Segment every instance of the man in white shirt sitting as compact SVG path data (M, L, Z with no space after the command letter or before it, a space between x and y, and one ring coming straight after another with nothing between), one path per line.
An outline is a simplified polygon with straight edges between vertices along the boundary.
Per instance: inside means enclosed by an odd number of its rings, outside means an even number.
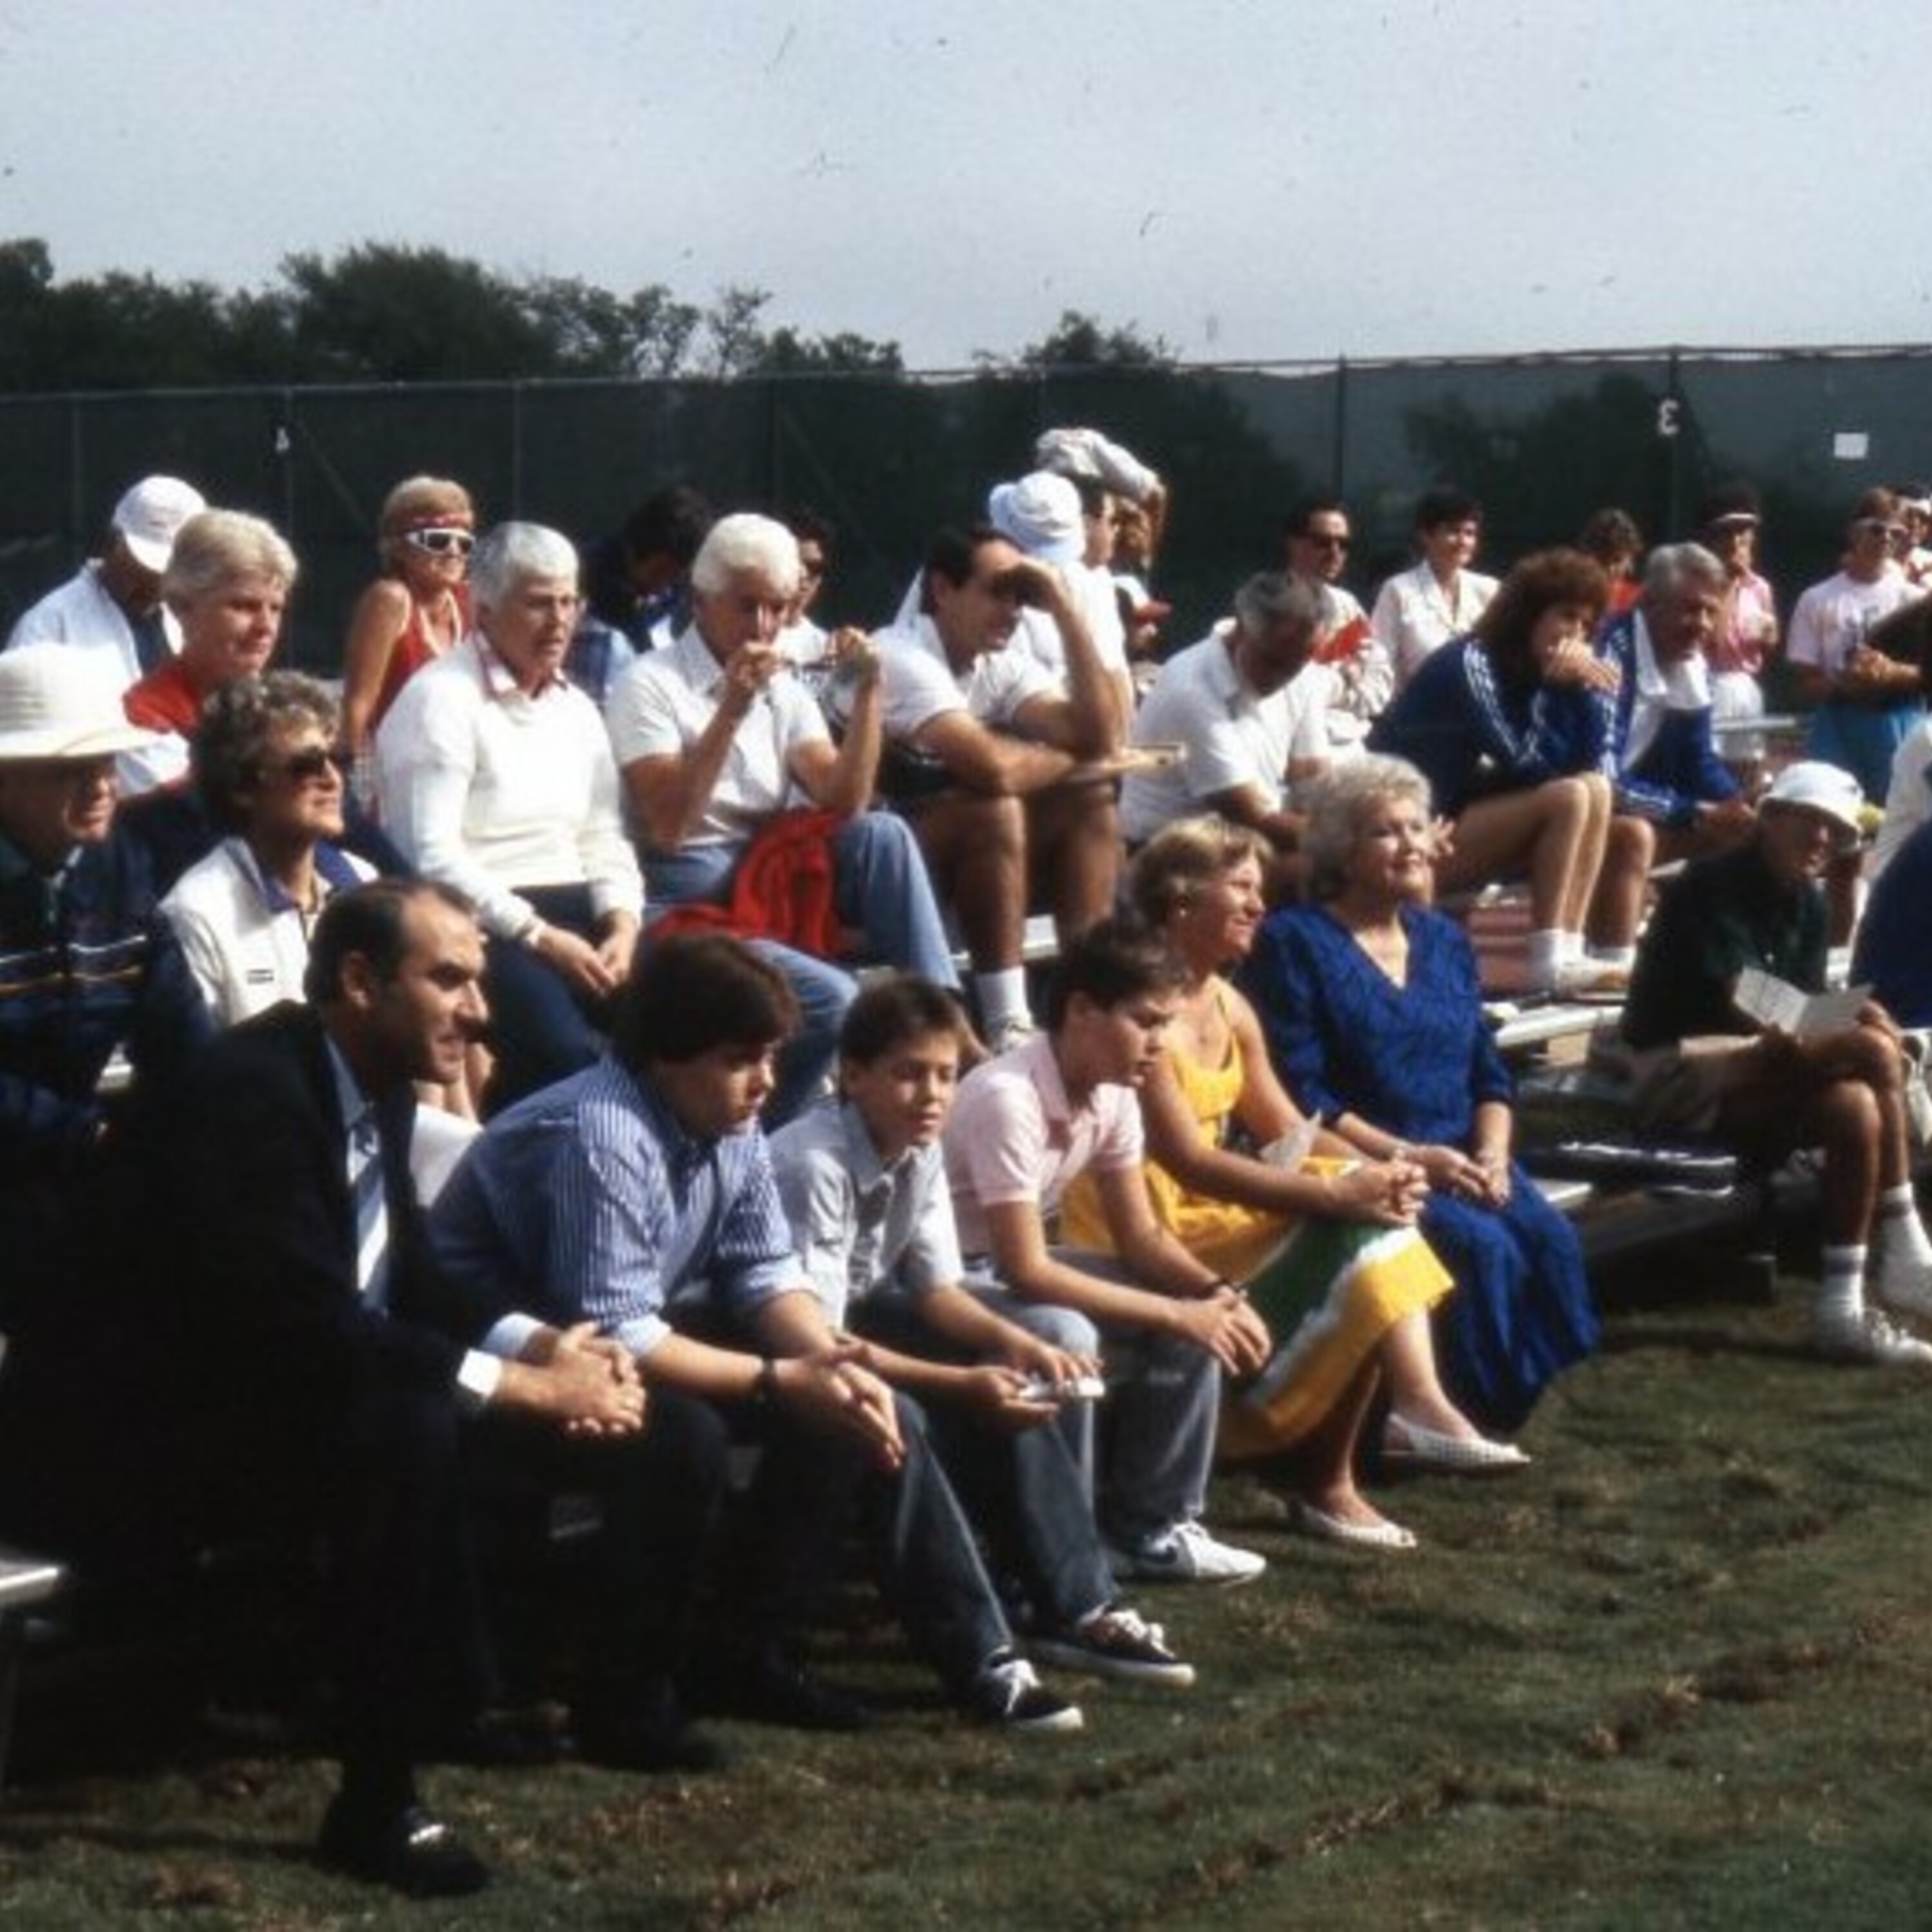
M743 901L755 884L741 872L755 842L788 839L778 889L723 918L785 975L804 1012L803 1029L787 1054L767 1120L778 1126L822 1090L836 1053L838 1025L856 988L852 976L831 962L840 931L856 932L873 956L951 988L958 982L942 922L918 847L902 820L869 811L880 748L877 660L860 638L842 641L840 685L849 694L843 741L836 745L823 712L775 644L800 589L799 544L784 525L760 515L728 515L712 527L692 564L693 621L670 645L638 661L616 682L607 706L607 722L656 906ZM808 867L829 873L821 902L807 909L799 882ZM838 818L830 830L781 817L796 802Z
M1112 784L1077 778L1082 766L1118 754L1125 733L1117 691L1081 616L1073 586L1058 569L1028 556L991 524L941 532L929 548L916 605L874 639L883 670L885 788L912 821L944 900L955 912L970 953L981 1026L995 1049L1030 1028L1022 957L1030 890L1052 905L1061 944L1104 916L1112 904L1120 855ZM1064 682L1016 640L1023 614L1053 629L1067 666Z
M1130 772L1123 784L1122 820L1130 845L1142 844L1172 820L1209 811L1262 834L1271 849L1267 890L1271 903L1289 896L1298 880L1300 815L1291 808L1292 786L1320 775L1330 752L1325 720L1331 679L1314 653L1329 627L1330 605L1324 588L1303 579L1263 572L1250 578L1234 595L1234 618L1166 662L1142 707L1134 732L1137 744L1179 744L1180 758L1167 768Z

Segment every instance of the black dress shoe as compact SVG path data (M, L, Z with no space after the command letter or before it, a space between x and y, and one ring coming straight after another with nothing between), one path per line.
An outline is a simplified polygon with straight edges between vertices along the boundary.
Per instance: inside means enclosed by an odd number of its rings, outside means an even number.
M578 1721L579 1754L585 1761L610 1769L650 1774L679 1772L698 1775L720 1770L730 1762L726 1748L678 1721L668 1724L653 1718L641 1720L628 1715L614 1719L586 1715Z
M491 1712L479 1715L450 1734L436 1754L439 1761L486 1768L540 1768L560 1762L569 1753L573 1742L569 1734L544 1712Z
M869 1728L872 1714L856 1697L823 1682L788 1657L767 1652L722 1680L717 1708L724 1714L788 1728L812 1731L852 1732Z
M322 1864L360 1880L384 1886L415 1898L455 1897L474 1894L489 1882L490 1870L448 1828L416 1804L370 1819L350 1809L338 1795L326 1814L317 1847Z

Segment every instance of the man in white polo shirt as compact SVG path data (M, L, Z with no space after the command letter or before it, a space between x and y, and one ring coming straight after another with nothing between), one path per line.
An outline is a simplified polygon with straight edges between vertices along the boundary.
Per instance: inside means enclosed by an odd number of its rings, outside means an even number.
M1124 734L1114 682L1096 652L1070 579L987 524L940 532L929 549L916 604L876 638L884 689L884 788L914 825L942 900L953 909L969 950L982 1028L995 1050L1030 1025L1021 958L1030 890L1051 904L1061 944L1104 916L1112 904L1120 859L1112 784L1076 778L1080 766L1118 752ZM1064 682L1015 640L1023 612L1053 630L1066 666Z
M1290 806L1291 786L1318 776L1330 757L1325 712L1332 680L1313 656L1329 622L1329 596L1322 586L1301 578L1263 572L1250 578L1234 595L1234 618L1167 662L1141 709L1134 735L1138 745L1177 743L1183 748L1179 761L1163 768L1130 772L1123 784L1122 826L1130 846L1142 843L1172 820L1209 810L1262 833L1273 852L1268 883L1270 900L1279 901L1294 884L1300 818Z
M791 531L770 518L741 512L714 524L692 563L693 622L668 647L641 657L615 683L605 716L655 907L734 902L751 883L740 875L756 840L782 838L784 931L740 923L735 902L727 921L784 974L804 1011L803 1027L788 1050L766 1120L778 1126L820 1092L836 1054L838 1027L856 986L834 958L842 950L826 923L860 935L872 956L952 988L958 979L924 863L908 828L892 814L869 811L880 745L877 664L862 638L843 640L844 662L832 678L850 696L844 740L837 744L819 704L776 646L800 586L800 550ZM804 898L794 875L808 866L829 873L829 920L794 918ZM837 817L831 831L782 817L795 802Z

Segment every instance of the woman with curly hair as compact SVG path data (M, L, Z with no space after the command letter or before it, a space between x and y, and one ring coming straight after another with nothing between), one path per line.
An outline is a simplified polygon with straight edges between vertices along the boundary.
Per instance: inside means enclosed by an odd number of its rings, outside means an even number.
M1472 632L1435 651L1371 730L1370 748L1406 759L1423 772L1454 830L1453 844L1439 855L1436 883L1450 892L1526 874L1532 918L1527 974L1531 989L1565 994L1604 990L1628 973L1585 957L1583 929L1600 877L1622 879L1629 868L1648 872L1649 830L1640 820L1612 818L1612 786L1603 769L1618 674L1593 650L1591 636L1606 605L1610 585L1600 565L1581 552L1559 548L1529 555L1514 568Z

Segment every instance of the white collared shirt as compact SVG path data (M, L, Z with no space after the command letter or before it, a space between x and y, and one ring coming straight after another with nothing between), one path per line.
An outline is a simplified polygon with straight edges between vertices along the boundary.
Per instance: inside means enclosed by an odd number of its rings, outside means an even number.
M782 670L768 683L740 722L699 823L683 842L688 846L741 844L755 835L766 820L792 802L791 760L799 748L815 742L830 745L830 734L820 708L796 675ZM667 649L649 653L628 668L612 687L604 709L610 744L620 770L647 758L682 756L698 741L718 710L724 670L692 624Z
M889 1167L883 1164L857 1108L848 1102L812 1108L770 1138L771 1158L782 1201L808 1276L831 1324L842 1324L850 1304L874 1292L895 1289L915 1295L959 1282L964 1271L942 1153L938 1144L908 1149Z
M159 907L176 933L198 986L218 1025L229 1027L284 1000L301 1000L309 951L309 933L304 911L266 878L243 838L230 836L182 876ZM332 851L330 857L344 884L351 874L357 882L374 876L374 868L354 855ZM316 874L319 896L325 902L338 886L320 867Z
M1648 751L1669 712L1696 711L1708 708L1712 702L1708 668L1701 651L1666 665L1659 662L1641 608L1633 610L1635 688L1623 757L1625 766L1634 766Z
M1252 785L1266 794L1270 811L1283 804L1291 763L1324 760L1330 752L1326 728L1327 703L1334 683L1330 668L1310 662L1282 688L1264 696L1255 693L1239 676L1228 643L1232 626L1223 622L1211 634L1164 663L1135 721L1133 741L1143 746L1178 742L1185 748L1178 764L1156 771L1130 772L1123 784L1120 804L1122 831L1130 843L1142 843L1174 820L1204 811L1220 794Z
M1034 697L1060 695L1063 688L1029 651L1018 648L1016 640L977 655L964 674L954 670L933 619L924 613L876 634L881 668L883 735L893 742L910 742L926 724L939 717L964 710L978 722L991 728L1012 728L1022 708Z

